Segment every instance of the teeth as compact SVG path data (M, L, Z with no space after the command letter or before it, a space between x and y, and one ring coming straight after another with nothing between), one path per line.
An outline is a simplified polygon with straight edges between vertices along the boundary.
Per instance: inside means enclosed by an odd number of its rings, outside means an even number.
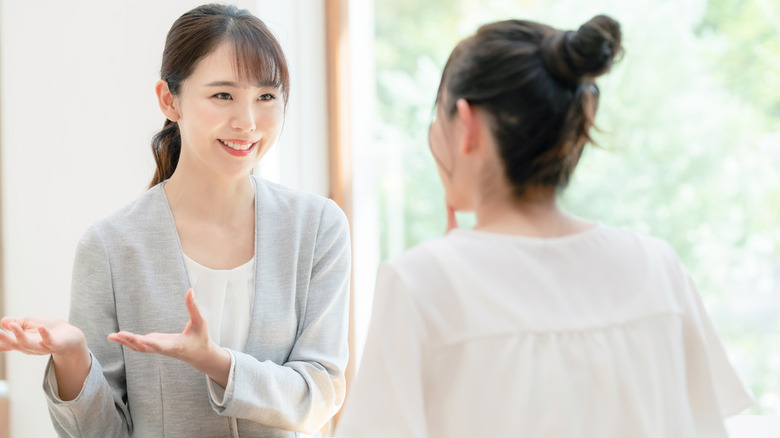
M243 145L231 142L222 140L219 140L220 142L229 147L235 150L244 151L248 150L253 144L254 143Z

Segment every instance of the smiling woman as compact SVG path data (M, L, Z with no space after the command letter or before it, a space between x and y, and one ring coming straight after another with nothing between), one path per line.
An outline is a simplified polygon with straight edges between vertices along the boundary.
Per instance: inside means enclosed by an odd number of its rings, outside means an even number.
M79 242L74 263L69 323L55 318L2 318L0 350L15 350L32 355L52 355L45 374L44 389L54 426L60 436L296 436L316 433L340 407L344 395L350 255L347 224L343 213L333 202L319 196L302 193L253 176L250 172L279 137L289 91L287 64L277 40L257 17L231 6L206 5L187 12L175 22L167 38L160 79L155 88L166 123L151 145L157 166L151 188L131 204L92 224Z
M267 28L247 20L233 20L228 22L217 17L200 16L194 15L182 19L179 26L174 26L169 33L161 69L161 79L156 88L161 107L167 118L164 127L153 139L152 147L158 168L150 187L170 177L178 162L181 145L180 131L176 125L179 117L173 104L173 98L180 95L185 79L190 78L192 93L201 97L205 95L212 99L233 100L229 94L220 90L228 87L235 90L242 83L244 89L250 82L267 91L273 90L270 99L262 92L263 100L276 100L278 94L286 107L288 101L290 81L285 59L280 47ZM235 81L221 77L227 64L233 66L230 75L235 77ZM229 38L229 43L212 37L217 33ZM200 68L196 77L191 77L197 61ZM207 108L204 117L214 113L217 108ZM214 56L203 59L204 55L213 51ZM273 121L279 121L283 114L279 114ZM259 90L247 90L251 94ZM241 123L252 123L251 119ZM184 43L170 44L174 41ZM199 100L192 104L203 103Z

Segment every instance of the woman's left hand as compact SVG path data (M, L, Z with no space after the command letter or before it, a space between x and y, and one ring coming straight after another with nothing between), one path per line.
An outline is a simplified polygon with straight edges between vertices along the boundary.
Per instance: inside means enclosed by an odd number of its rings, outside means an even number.
M132 350L144 353L155 353L175 358L184 362L207 375L222 386L226 387L230 368L231 358L228 351L220 347L210 338L207 323L201 314L195 301L193 289L188 289L185 300L190 319L181 334L152 333L145 335L140 335L124 331L108 335L108 340L119 343Z

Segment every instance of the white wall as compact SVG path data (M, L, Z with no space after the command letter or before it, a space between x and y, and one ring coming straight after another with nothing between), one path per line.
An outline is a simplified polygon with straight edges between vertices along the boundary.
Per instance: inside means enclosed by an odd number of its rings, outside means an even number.
M70 273L74 248L84 228L92 221L115 210L141 194L152 175L154 164L149 147L150 138L164 122L153 93L166 33L175 19L185 11L206 1L183 0L126 2L37 0L0 0L0 108L2 201L5 265L6 314L17 316L38 315L66 318L69 304ZM292 91L286 124L280 142L258 170L285 184L321 194L327 193L327 169L325 103L324 12L321 3L309 0L267 1L234 1L266 21L279 38L291 63ZM56 436L48 418L41 383L46 358L7 353L10 392L13 438Z
M377 270L380 259L379 239L380 231L379 206L377 196L377 163L375 150L376 110L376 81L374 45L374 1L350 0L348 22L349 30L350 74L351 136L352 146L353 216L351 224L353 239L353 261L354 299L353 303L355 344L352 354L353 364L358 369L370 323Z

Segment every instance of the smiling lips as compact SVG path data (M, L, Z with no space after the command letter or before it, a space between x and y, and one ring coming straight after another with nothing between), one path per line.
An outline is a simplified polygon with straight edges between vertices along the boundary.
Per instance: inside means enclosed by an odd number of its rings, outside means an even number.
M236 140L232 139L230 140L226 140L218 139L221 144L231 149L238 151L243 151L241 152L247 151L252 148L256 142L253 142L245 140Z

